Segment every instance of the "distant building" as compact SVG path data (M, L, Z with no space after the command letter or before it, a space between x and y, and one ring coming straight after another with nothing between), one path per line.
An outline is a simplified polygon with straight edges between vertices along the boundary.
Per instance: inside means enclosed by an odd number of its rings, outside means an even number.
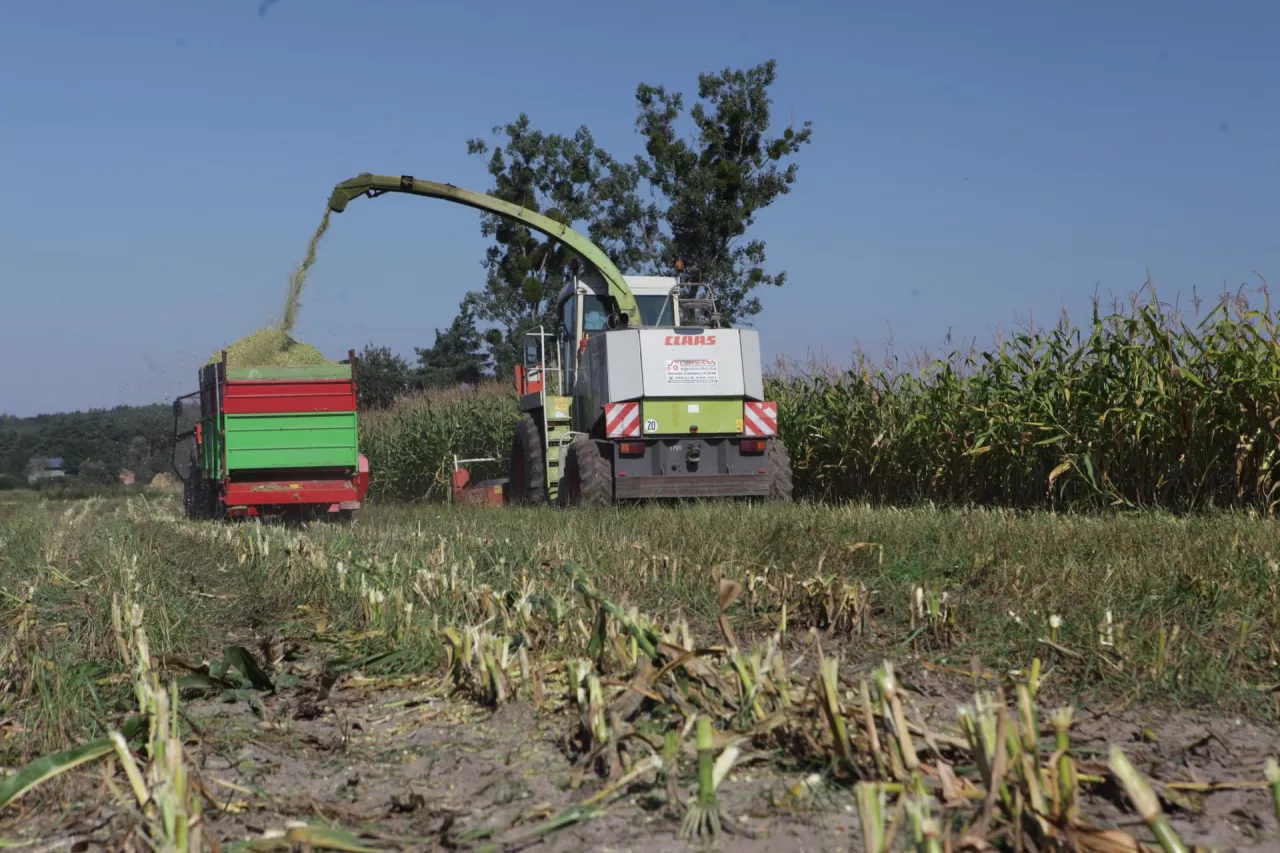
M28 464L27 480L30 485L41 481L65 477L64 460L60 457L33 457Z
M127 486L133 486L136 482L136 477L134 471L122 470L119 475L119 480L122 485Z

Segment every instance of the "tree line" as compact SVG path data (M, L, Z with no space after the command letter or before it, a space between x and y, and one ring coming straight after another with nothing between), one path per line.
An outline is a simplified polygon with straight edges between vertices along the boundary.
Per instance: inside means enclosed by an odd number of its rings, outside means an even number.
M770 60L754 67L699 74L695 101L687 107L684 94L641 82L635 91L636 129L643 151L623 158L604 150L585 125L567 135L538 129L526 113L492 129L492 139L472 138L466 142L468 154L483 159L492 181L488 194L543 214L590 236L624 273L670 275L680 259L685 281L712 285L722 319L731 325L747 322L761 310L757 287L783 287L787 273L767 271L765 242L748 234L758 212L789 192L797 177L796 155L812 138L810 121L773 130L771 88L776 80L776 61ZM473 384L488 376L509 377L520 357L524 332L539 325L554 326L554 300L572 277L573 252L519 224L488 214L481 217L481 234L491 241L483 257L484 286L465 295L449 328L436 330L433 346L415 349L414 363L381 346L367 345L360 357L361 405L381 408L409 389Z
M0 415L0 488L25 487L34 460L60 457L65 474L95 484L117 483L121 470L133 471L139 483L146 482L157 473L169 471L172 452L172 412L168 405L139 406L125 406L80 412L41 415L23 418Z

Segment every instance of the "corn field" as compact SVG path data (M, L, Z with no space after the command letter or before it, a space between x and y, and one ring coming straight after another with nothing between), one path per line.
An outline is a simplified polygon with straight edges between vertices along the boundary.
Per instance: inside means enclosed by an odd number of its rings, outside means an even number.
M1277 320L1264 289L1259 307L1241 295L1226 295L1195 321L1159 300L1150 286L1106 315L1095 304L1089 324L1081 329L1064 319L1051 329L1022 331L984 351L956 352L907 372L861 359L845 373L773 378L770 389L780 403L780 426L797 468L797 491L818 499L855 499L887 504L923 502L1073 509L1113 505L1183 509L1213 506L1254 507L1270 511L1277 502L1275 427L1280 416L1280 364L1277 360Z
M361 414L361 448L370 461L371 493L379 498L406 501L442 501L448 499L453 455L463 458L496 457L503 459L508 455L513 427L519 415L514 392L507 384L491 383L473 390L433 391L413 395L390 409Z
M941 504L1072 510L1116 506L1185 510L1212 507L1254 508L1271 513L1280 499L1275 471L1280 400L1277 320L1264 287L1256 305L1243 294L1225 294L1207 311L1190 316L1159 300L1151 285L1104 314L1097 304L1084 327L1063 319L1050 329L1027 328L982 350L962 350L909 365L859 355L850 369L775 370L767 380L768 395L780 403L780 432L793 457L797 496L822 501L857 500L883 505ZM513 394L497 383L472 392L452 392L413 397L390 411L366 417L364 442L372 464L375 495L403 500L444 499L452 455L505 457L516 412Z

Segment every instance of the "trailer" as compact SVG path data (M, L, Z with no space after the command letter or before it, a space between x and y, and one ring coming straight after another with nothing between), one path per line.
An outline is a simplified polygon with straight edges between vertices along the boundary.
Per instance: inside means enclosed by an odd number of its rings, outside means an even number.
M199 390L174 400L175 471L184 482L184 510L189 519L219 519L229 517L313 517L348 518L362 506L369 484L369 460L359 451L355 358L353 350L345 363L229 368L226 355L199 370ZM179 432L187 400L198 400L198 411L193 428ZM189 439L189 462L185 474L176 463L179 443Z

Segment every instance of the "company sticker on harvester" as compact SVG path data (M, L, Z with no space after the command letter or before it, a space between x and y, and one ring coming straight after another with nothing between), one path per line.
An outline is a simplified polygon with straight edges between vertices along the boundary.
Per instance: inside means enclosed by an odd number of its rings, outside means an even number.
M718 365L716 359L672 359L666 361L666 376L668 384L715 384L718 380Z

